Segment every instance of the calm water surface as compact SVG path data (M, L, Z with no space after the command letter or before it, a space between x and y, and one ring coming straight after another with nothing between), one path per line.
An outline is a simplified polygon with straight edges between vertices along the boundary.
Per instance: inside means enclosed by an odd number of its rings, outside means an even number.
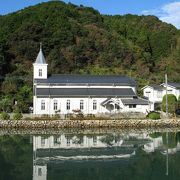
M142 180L157 180L165 179L180 180L180 132L155 132L151 133L143 132L110 132L106 133L94 132L89 131L85 133L59 133L55 135L9 135L1 133L0 140L0 180L65 180Z

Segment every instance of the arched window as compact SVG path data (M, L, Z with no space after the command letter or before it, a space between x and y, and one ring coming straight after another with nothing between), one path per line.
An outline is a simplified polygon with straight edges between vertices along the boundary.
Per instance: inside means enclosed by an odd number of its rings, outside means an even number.
M39 69L39 77L42 77L42 69Z
M97 108L97 101L95 100L93 100L93 110L96 110Z
M54 100L53 109L56 110L58 109L58 101L56 100Z
M66 109L69 110L70 110L70 100L67 100L66 105Z
M41 110L45 110L45 100L41 100Z
M84 101L82 100L80 100L80 110L83 110L84 108Z

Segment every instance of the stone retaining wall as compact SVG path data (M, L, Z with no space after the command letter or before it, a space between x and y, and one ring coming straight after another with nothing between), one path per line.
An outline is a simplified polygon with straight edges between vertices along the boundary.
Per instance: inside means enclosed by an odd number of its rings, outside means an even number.
M78 128L82 129L95 128L176 128L180 127L180 119L176 119L156 120L136 120L132 119L134 120L40 120L36 121L30 120L18 120L20 121L2 120L0 122L0 128L5 128L26 129L47 129L51 128L55 129L70 128Z
M136 134L138 133L139 134L145 133L150 134L157 132L163 133L170 132L180 132L180 128L176 128L178 127L174 128L92 128L84 129L76 128L72 128L50 129L34 129L28 128L30 129L10 128L1 128L0 131L0 136L7 135L45 135L49 136L54 135L69 134L73 134L78 135L76 134L93 135L100 135L116 133L117 134L122 134L122 135L131 133Z

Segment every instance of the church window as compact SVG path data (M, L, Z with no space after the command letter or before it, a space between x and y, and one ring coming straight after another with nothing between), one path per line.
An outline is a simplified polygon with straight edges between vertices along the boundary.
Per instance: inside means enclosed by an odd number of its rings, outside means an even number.
M66 144L68 145L66 146L70 146L70 138L67 138Z
M42 69L39 69L39 77L42 77Z
M66 107L67 110L70 110L70 100L67 100Z
M54 108L53 106L54 110L56 110L58 109L58 104L57 100L54 100Z
M42 176L42 169L40 168L38 168L38 176Z
M93 100L93 110L96 110L97 108L97 101L95 100Z
M41 110L45 110L45 101L43 99L41 102Z
M41 146L45 146L45 138L43 136L41 139Z
M93 136L93 143L95 147L97 144L97 136Z
M84 108L84 101L82 100L80 100L80 110L83 110Z

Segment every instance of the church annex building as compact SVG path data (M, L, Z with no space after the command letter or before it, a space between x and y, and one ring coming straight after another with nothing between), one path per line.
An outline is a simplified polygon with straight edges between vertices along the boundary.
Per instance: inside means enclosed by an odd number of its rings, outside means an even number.
M89 114L98 114L128 112L136 112L147 113L149 110L149 105L148 101L137 97L136 92L136 82L131 78L125 76L111 75L75 75L67 74L69 75L60 74L52 75L48 78L48 65L45 60L41 47L36 60L33 65L34 71L34 84L33 107L33 113L37 115L41 115L46 114L50 115L57 114L66 114L80 112L86 115Z

